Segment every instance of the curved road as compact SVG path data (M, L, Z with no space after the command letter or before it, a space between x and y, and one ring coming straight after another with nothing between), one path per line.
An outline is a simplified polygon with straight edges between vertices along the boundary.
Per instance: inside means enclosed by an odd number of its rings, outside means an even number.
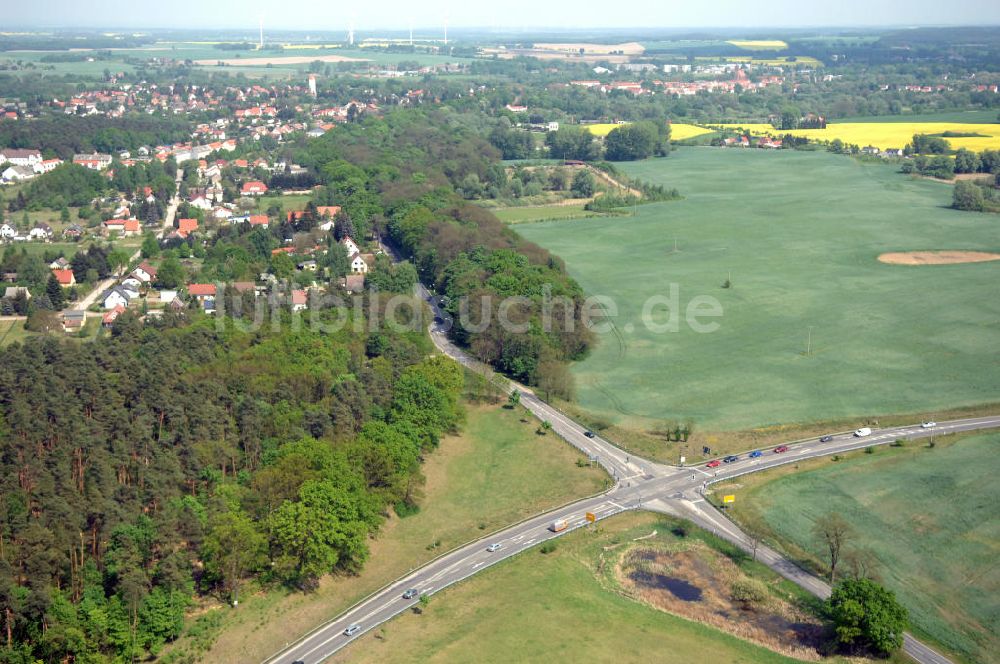
M404 599L404 591L415 588L420 594L432 594L533 546L585 525L587 512L599 520L630 509L645 509L685 518L750 552L747 535L702 498L708 484L812 458L886 444L900 438L915 439L929 436L1000 427L1000 415L942 422L928 429L917 425L874 430L870 436L859 438L850 433L837 434L826 444L815 438L788 444L788 452L776 453L771 448L754 460L743 454L739 460L710 470L704 466L678 467L659 464L628 454L575 422L537 397L529 388L512 384L511 389L521 392L520 403L541 420L550 422L555 433L602 465L616 481L612 488L600 495L591 497L526 520L449 552L387 586L265 660L265 664L320 663L359 636L419 603L417 598ZM831 587L761 543L757 548L757 559L816 596L827 598ZM485 371L484 365L466 355L446 338L446 324L433 324L430 335L439 350L474 371ZM906 633L903 650L920 664L950 664L948 659ZM549 528L554 520L566 519L568 527L557 534ZM356 624L359 629L348 636L344 631ZM426 300L427 294L421 286L418 290ZM493 551L487 550L492 544L500 547Z

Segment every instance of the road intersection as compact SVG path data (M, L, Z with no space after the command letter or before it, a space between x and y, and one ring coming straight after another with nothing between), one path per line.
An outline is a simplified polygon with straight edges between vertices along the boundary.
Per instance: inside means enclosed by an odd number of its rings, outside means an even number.
M710 469L703 465L680 467L655 463L626 452L578 424L523 385L511 384L510 389L519 393L520 403L540 420L551 423L551 430L602 466L614 479L612 487L600 495L589 497L526 520L448 552L390 584L267 659L264 664L319 664L366 632L419 604L419 596L433 594L538 544L587 525L587 513L600 520L628 510L643 509L684 518L748 551L751 547L747 535L703 498L706 488L713 483L813 458L887 444L899 439L913 439L1000 427L1000 415L941 422L927 428L917 425L876 429L869 436L857 437L851 432L834 434L826 443L814 438L786 444L787 451L777 453L770 447L755 458L743 453L739 459ZM813 594L825 599L830 593L830 586L761 543L756 549L757 559ZM430 329L431 337L438 350L473 371L488 372L488 368L459 349L447 338L446 325L436 306L437 321ZM920 664L948 664L950 660L907 634L904 640L904 651ZM554 533L549 525L565 518L567 529ZM416 589L420 595L407 599L402 596L407 589ZM360 628L348 635L344 631L355 624ZM486 549L491 545L500 545L494 552ZM419 291L426 300L428 294L420 287Z

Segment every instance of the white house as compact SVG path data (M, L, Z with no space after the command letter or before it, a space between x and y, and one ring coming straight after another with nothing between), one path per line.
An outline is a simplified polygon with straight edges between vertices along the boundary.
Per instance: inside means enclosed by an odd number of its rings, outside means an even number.
M12 239L17 235L17 231L14 227L7 223L3 223L5 224L0 225L0 238L5 239Z
M143 262L132 271L132 275L142 283L150 283L156 276L156 269L151 266L147 263Z
M369 266L360 253L355 253L350 257L351 271L354 273L364 274L368 272Z
M192 199L189 203L192 207L203 210L211 210L213 206L211 201L204 197L199 195Z
M167 305L171 303L178 298L178 291L174 290L161 290L159 293L159 299L163 305Z
M137 296L139 291L142 285L142 283L138 278L134 277L128 277L121 281L122 288L126 290L127 293L136 293Z
M27 180L36 176L35 172L31 166L12 165L5 169L0 175L0 181L7 182L14 182Z
M128 307L130 298L124 289L118 287L114 287L105 293L102 298L102 305L105 310L111 310L119 306Z
M41 154L38 150L26 149L4 149L0 153L5 159L1 163L5 161L17 166L26 166L33 169L35 165L40 163L44 160Z
M346 236L341 239L340 243L344 246L347 252L348 256L352 256L355 254L360 253L360 250L358 246L349 236Z
M43 223L35 226L29 232L28 237L33 240L40 240L45 241L52 237L53 231L51 227Z

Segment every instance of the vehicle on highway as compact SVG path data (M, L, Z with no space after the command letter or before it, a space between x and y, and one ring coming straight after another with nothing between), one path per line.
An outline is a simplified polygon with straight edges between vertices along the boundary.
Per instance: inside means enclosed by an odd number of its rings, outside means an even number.
M930 428L937 426L937 423L933 421L926 421L921 424L921 428L927 429Z
M713 460L706 464L708 468L713 468L717 467L721 465L721 462L717 459Z
M594 438L595 436L595 434L591 431L588 430L584 432L584 435L589 438Z
M790 448L786 445L779 445L778 447L774 448L773 452L776 453L783 453L788 451Z
M731 463L737 461L740 457L737 455L728 455L730 456L726 456L723 460L724 463Z
M834 439L832 435L825 435L818 440L823 443L830 442Z
M854 437L865 437L871 435L872 431L871 427L863 427L858 429L854 433Z
M758 458L762 456L762 452L759 450L755 450L751 452L750 452L748 456L750 458Z
M420 591L412 588L407 590L403 593L402 597L407 600L412 599L418 595Z
M486 550L489 552L495 552L501 549L502 545L499 543L493 543L488 546Z
M352 636L357 633L361 630L361 624L353 623L348 627L344 630L343 634L347 636Z
M568 519L559 519L552 522L549 527L549 530L553 532L560 532L568 527Z

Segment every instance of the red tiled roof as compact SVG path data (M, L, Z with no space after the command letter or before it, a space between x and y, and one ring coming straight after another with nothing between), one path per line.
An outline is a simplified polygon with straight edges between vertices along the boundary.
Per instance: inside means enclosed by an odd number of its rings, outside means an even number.
M198 220L194 218L183 218L178 220L178 231L185 233L189 233L194 231L198 229Z
M70 269L53 269L52 272L56 277L61 286L72 286L74 282L74 272Z
M189 295L197 297L204 296L215 296L216 292L216 288L215 284L188 284L187 289Z

